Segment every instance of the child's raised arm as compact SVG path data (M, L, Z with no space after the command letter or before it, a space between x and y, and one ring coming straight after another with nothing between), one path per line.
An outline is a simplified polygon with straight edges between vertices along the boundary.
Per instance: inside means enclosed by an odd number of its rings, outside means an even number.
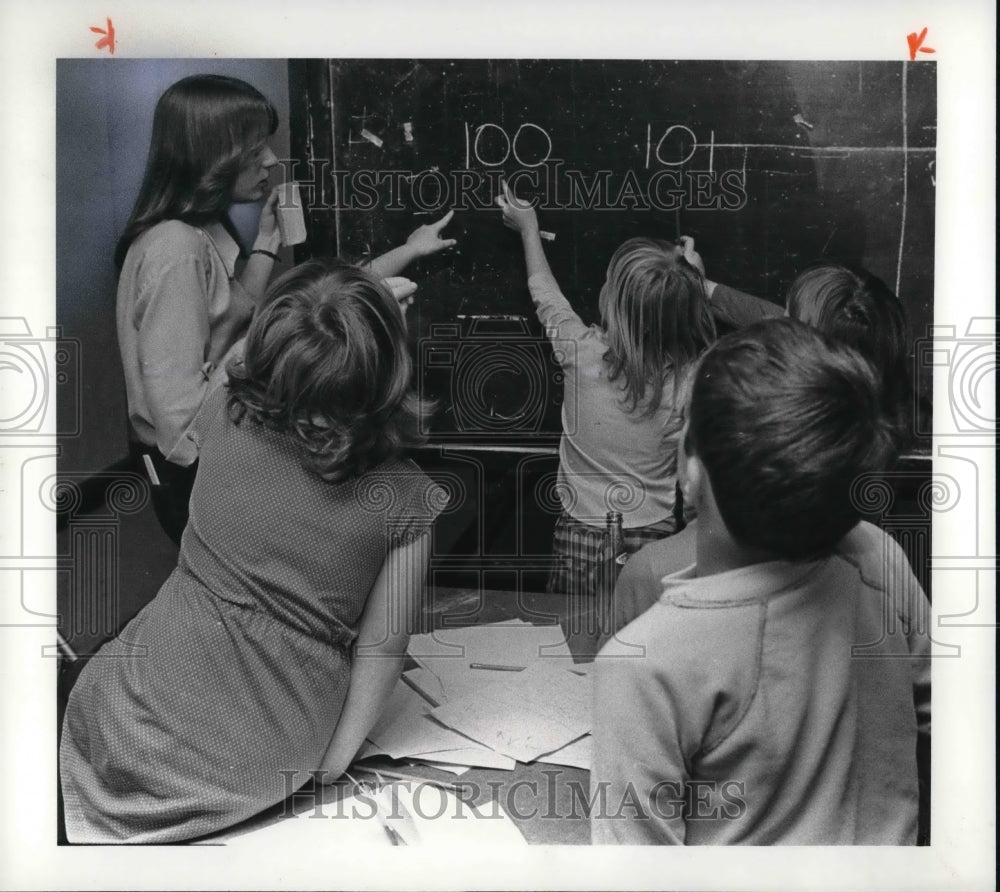
M407 239L405 243L373 259L369 266L370 271L379 278L397 277L409 263L421 257L428 256L454 246L457 240L442 237L441 232L453 218L454 213L452 209L438 221L418 227Z
M502 181L502 194L497 197L497 204L501 207L504 225L521 235L525 256L528 279L537 274L546 274L551 276L551 270L542 246L535 209L530 203L517 198L510 190L505 181Z
M539 320L552 337L559 339L574 339L582 336L588 329L560 290L552 273L541 243L536 213L531 204L516 197L510 190L505 181L502 181L503 192L496 200L502 211L504 225L520 234L524 251L529 287Z
M695 250L694 239L688 236L681 236L678 242L685 260L699 271L704 279L706 295L712 315L718 320L735 328L742 328L767 318L781 316L783 312L782 308L770 302L717 283L707 278L703 261L699 253Z

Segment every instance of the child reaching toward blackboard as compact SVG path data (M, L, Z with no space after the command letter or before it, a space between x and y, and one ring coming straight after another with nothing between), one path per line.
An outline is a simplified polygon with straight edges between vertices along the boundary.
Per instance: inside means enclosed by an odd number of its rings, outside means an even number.
M421 405L410 389L411 365L400 306L384 284L363 270L317 259L295 268L274 283L248 331L244 358L229 365L229 383L212 393L195 423L201 457L178 565L152 602L89 662L70 694L62 731L59 762L69 842L175 842L218 831L279 802L318 769L331 781L345 770L377 718L401 670L408 635L419 614L432 518L444 507L445 494L410 462L399 459L402 449L419 441Z
M900 449L910 444L913 436L911 417L913 397L907 333L908 321L903 303L882 279L865 269L826 259L810 263L794 280L786 295L784 314L812 326L859 351L880 373L882 398L885 410L892 421ZM769 316L782 315L781 307L726 286L706 279L706 289L715 317L728 324L740 328Z
M679 456L679 477L698 510L694 565L663 579L660 599L602 650L595 663L593 793L609 806L591 819L594 842L684 844L913 844L918 814L917 742L930 729L928 603L901 549L879 528L860 521L850 488L861 473L883 470L896 447L893 426L882 405L876 372L857 352L794 319L766 321L720 339L697 366Z
M707 303L702 272L689 260L697 260L690 238L677 245L646 238L628 239L612 256L600 295L601 324L587 327L561 292L546 260L534 209L511 194L504 183L504 194L498 197L505 225L520 233L525 255L529 287L540 322L555 342L574 344L575 349L556 351L565 375L558 482L562 511L556 523L553 546L555 564L548 581L548 590L586 596L594 593L604 554L605 517L610 510L622 513L625 551L634 552L646 542L670 536L678 527L676 491L676 440L681 424L674 411L678 388L686 369L715 338L715 330Z
M898 453L912 438L911 408L912 386L908 364L907 321L903 304L881 279L864 269L850 267L834 261L818 261L805 268L791 285L786 298L786 315L809 324L839 342L857 350L877 371L883 411L889 420ZM653 543L641 549L625 566L616 584L612 625L601 632L607 638L654 604L662 591L661 578L686 567L694 561L696 523L666 542ZM781 314L781 308L740 291L709 281L705 282L716 317L741 328L768 315Z

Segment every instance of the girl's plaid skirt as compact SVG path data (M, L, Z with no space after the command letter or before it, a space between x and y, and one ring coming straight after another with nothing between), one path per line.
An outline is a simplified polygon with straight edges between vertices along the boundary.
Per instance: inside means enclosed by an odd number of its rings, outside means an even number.
M606 528L582 523L563 510L555 523L553 542L553 565L548 578L547 591L584 599L596 597L601 586L601 578L606 562L610 556ZM633 554L648 543L665 538L679 531L680 527L675 517L671 516L660 522L646 527L623 529L623 542L626 553Z

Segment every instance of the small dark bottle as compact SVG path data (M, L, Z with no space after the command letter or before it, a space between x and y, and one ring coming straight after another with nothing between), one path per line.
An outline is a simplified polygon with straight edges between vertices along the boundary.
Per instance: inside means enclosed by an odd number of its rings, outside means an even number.
M615 511L608 511L606 515L606 521L608 548L609 557L613 559L614 563L617 567L615 578L627 559L628 555L625 549L623 527L623 516L621 512Z
M596 624L594 631L598 637L605 635L614 630L615 615L614 594L617 579L628 556L624 546L623 515L616 511L609 511L606 515L605 547L603 559L596 569L594 584L595 603L593 605L593 619Z
M596 592L601 600L609 602L612 598L617 579L628 556L624 545L623 522L622 513L615 511L609 511L606 515L606 523L604 557L597 569L595 583Z

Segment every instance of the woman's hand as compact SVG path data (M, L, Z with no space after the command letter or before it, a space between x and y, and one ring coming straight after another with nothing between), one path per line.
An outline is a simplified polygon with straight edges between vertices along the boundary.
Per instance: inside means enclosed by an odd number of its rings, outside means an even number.
M388 277L383 280L398 303L405 317L407 308L413 304L414 300L413 296L417 290L417 284L405 277L397 276Z
M496 202L500 207L502 211L504 225L511 229L520 233L533 232L537 233L538 229L537 216L534 208L529 202L518 199L510 190L505 181L501 180L503 193L497 197Z
M456 245L456 239L441 238L441 231L451 222L455 212L451 210L437 222L424 225L415 230L407 239L406 244L412 250L416 257L425 257Z
M682 255L687 262L700 272L703 277L706 275L703 261L700 255L695 249L695 243L693 238L688 236L681 236L678 240L678 246L681 250Z
M258 234L253 246L256 249L275 251L281 246L281 236L278 224L277 210L279 197L279 188L275 186L262 207L258 227Z

